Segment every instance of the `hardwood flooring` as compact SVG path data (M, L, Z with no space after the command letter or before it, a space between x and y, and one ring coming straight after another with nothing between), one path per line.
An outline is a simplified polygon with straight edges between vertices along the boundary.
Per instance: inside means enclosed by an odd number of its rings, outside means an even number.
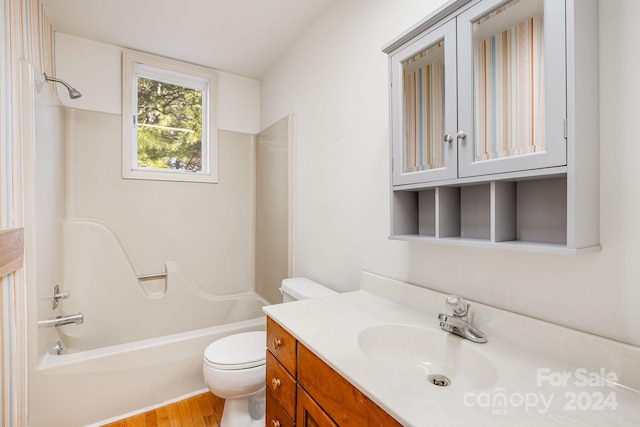
M211 393L207 392L187 399L118 421L104 425L103 427L219 427L224 401L224 400L215 396Z

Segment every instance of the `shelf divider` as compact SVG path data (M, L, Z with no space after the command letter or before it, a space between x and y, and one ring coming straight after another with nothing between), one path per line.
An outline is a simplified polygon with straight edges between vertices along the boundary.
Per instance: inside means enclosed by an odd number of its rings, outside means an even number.
M436 238L459 237L461 234L460 195L460 187L436 187Z
M517 205L516 201L517 197L517 184L514 182L500 181L491 181L491 229L492 227L491 238L491 242L498 242L515 241L517 238L517 226L516 222L517 214Z

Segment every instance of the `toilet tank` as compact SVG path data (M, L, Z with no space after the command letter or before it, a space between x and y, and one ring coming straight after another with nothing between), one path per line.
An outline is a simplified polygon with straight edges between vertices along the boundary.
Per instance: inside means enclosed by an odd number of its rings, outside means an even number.
M303 277L296 278L287 278L282 281L280 290L283 296L283 302L293 301L320 297L337 294L335 291L308 279Z

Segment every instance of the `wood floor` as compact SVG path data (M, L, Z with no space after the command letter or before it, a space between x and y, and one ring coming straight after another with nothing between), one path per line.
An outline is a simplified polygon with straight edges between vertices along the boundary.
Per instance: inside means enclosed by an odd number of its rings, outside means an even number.
M162 407L122 420L107 424L101 427L219 427L220 420L224 403L224 400L215 396L208 392Z

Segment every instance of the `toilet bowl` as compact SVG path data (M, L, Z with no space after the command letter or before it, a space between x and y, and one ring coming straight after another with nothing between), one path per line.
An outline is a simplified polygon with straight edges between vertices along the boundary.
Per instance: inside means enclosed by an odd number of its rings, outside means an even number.
M254 331L235 334L219 339L208 345L204 352L203 371L205 382L210 391L217 396L225 399L220 427L263 427L265 422L265 409L266 331ZM283 279L282 286L283 302L312 298L334 294L337 292L304 278Z
M221 426L235 427L264 426L265 361L266 331L254 331L231 335L215 341L205 348L203 366L203 373L206 385L212 393L225 400L221 422Z

